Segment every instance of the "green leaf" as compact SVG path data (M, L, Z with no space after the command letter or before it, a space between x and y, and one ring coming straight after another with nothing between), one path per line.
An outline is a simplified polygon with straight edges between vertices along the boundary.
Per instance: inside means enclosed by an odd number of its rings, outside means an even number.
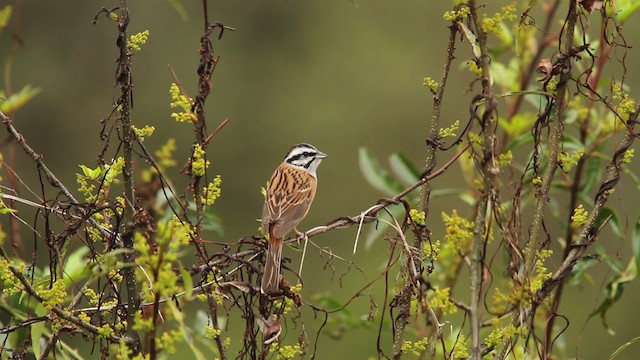
M81 279L87 276L91 273L90 269L87 266L87 261L85 260L85 256L89 251L88 247L80 247L69 255L66 260L64 268L65 275L65 283L70 284L76 282Z
M621 284L623 284L635 280L638 274L638 267L635 262L635 259L632 259L628 264L624 272L620 274L617 278L617 282Z
M79 165L79 166L82 170L84 176L90 179L91 179L95 180L100 179L102 172L102 168L98 167L94 169L88 167L84 165Z
M202 221L202 228L205 230L217 232L216 233L221 236L224 236L224 230L221 218L211 210L213 208L209 207L204 213L204 217ZM187 214L188 219L193 223L197 222L197 209L194 202L190 202L187 207L189 211ZM160 196L157 197L160 198Z
M576 286L581 284L585 276L587 270L600 262L600 259L596 257L583 257L578 260L572 270L572 271L567 280L570 285Z
M332 310L342 308L344 304L335 297L328 293L319 293L313 297L314 302L319 306L330 311L334 311Z
M633 229L631 243L633 256L637 264L640 265L640 217L639 217L635 224Z
M477 200L470 192L466 191L459 194L459 197L462 201L471 206L475 206L477 202Z
M86 358L82 356L76 348L69 345L65 342L63 341L59 341L58 344L65 350L58 353L64 358L62 359L71 359L82 360L86 359Z
M99 165L98 167L92 170L91 173L91 178L94 179L98 180L102 178L103 170Z
M533 142L533 138L531 134L532 133L525 133L519 136L518 136L511 141L508 145L507 150L515 151L517 149L527 144L529 144Z
M613 352L609 358L609 360L612 360L624 350L628 347L636 342L640 341L640 337L637 337L630 340L621 346Z
M480 57L481 59L481 50L477 42L477 40L475 34L462 22L458 21L457 24L459 26L463 33L465 37L472 47L473 52L475 57L479 59Z
M0 31L1 31L7 27L11 18L12 12L13 9L11 5L6 5L5 7L0 10Z
M376 240L381 237L384 233L389 227L389 222L393 224L393 221L387 212L381 211L378 216L379 220L373 223L366 236L364 240L365 244L365 249L369 250ZM404 211L404 207L399 205L391 205L387 207L387 208L391 213L398 221L399 223L403 222L401 217Z
M626 283L633 281L637 277L638 267L635 259L632 259L625 270L608 283L605 288L605 297L600 305L589 317L596 315L600 315L603 325L612 336L616 333L608 324L606 316L608 311L621 297Z
M580 141L579 139L573 136L567 134L563 134L561 138L562 143L565 148L565 150L576 150L582 148L584 148L584 146Z
M615 15L616 21L621 24L628 20L631 15L637 11L640 7L640 1L636 0L616 0L615 4L616 4L618 11Z
M82 171L84 176L86 177L90 177L90 176L92 169L84 165L79 165Z
M614 209L607 207L603 207L596 219L595 225L597 228L601 227L606 220L610 224L613 232L618 236L622 236L624 233L621 227L617 214Z
M183 21L185 21L189 20L189 16L188 13L181 0L168 0L168 1L175 11L179 14Z
M188 300L192 299L193 289L193 280L190 273L186 269L182 268L181 267L180 271L184 286L185 292L185 299Z
M520 59L514 58L507 64L495 61L490 63L491 75L497 85L499 85L504 89L512 89L514 90L519 88L518 77L520 66ZM510 96L510 93L499 94L498 97ZM492 51L492 56L498 57L499 55L496 51ZM512 46L506 46L504 50L510 50ZM506 27L502 26L505 30Z
M42 353L42 347L41 340L45 327L43 322L38 322L30 326L31 339L33 352L35 356L35 358L39 358Z
M407 186L413 185L418 181L420 177L420 173L410 161L402 154L398 153L394 153L389 157L389 161L392 172L396 175L398 180Z
M39 88L34 88L29 85L25 85L19 92L15 93L10 96L5 100L0 103L0 111L7 114L11 114L15 112L26 104L30 100L42 90Z
M17 210L6 207L0 207L0 215L5 215L10 213L14 213L18 211Z
M167 306L174 317L174 320L178 321L180 331L183 335L185 342L190 348L193 354L193 358L199 360L203 360L207 358L204 355L196 345L193 336L193 331L186 326L184 321L185 319L185 314L172 302L168 302Z
M510 138L515 138L521 135L526 134L531 138L530 132L532 127L536 120L536 116L532 113L528 112L522 112L514 115L510 122L506 119L501 117L498 118L498 123L504 130Z
M220 217L211 211L207 211L204 215L205 215L202 223L202 227L204 230L213 231L219 235L224 237L224 228Z
M372 157L366 148L363 147L359 149L359 161L360 169L367 182L374 188L382 192L388 196L392 196L403 190L403 187L389 175L387 171L380 167L376 159Z
M581 185L580 192L585 195L588 196L600 178L601 171L600 164L601 161L598 157L590 156L585 163L584 172L584 176L585 180Z

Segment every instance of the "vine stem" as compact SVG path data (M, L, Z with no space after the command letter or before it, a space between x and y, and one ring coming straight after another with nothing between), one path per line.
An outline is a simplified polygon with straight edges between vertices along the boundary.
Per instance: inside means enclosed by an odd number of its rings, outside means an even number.
M555 98L554 114L550 131L548 149L548 163L542 178L542 182L537 190L532 223L530 227L530 234L526 250L522 281L527 281L526 277L531 275L537 258L536 253L540 244L539 240L544 214L555 172L558 166L558 154L562 145L561 138L564 129L563 118L567 102L568 86L571 75L571 57L575 28L578 16L576 0L571 0L566 19L566 29L564 46L561 50L561 65L564 70L560 75ZM507 355L511 340L510 338L502 341L497 349L495 359L504 359ZM526 322L533 313L537 302L528 309L531 313L513 317L513 323L517 327Z
M495 176L490 170L494 165L494 152L496 144L495 128L496 116L496 101L491 82L490 63L490 56L487 41L487 36L481 25L481 20L477 11L477 4L475 0L470 0L469 5L471 16L475 27L477 40L481 53L479 61L482 69L482 95L486 100L482 117L482 127L484 135L484 142L481 159L479 159L483 181L483 190L476 207L476 215L474 223L473 239L470 260L470 296L469 309L471 333L472 340L470 358L475 360L479 360L482 356L480 331L482 320L481 300L484 292L482 284L484 263L484 257L487 223L487 212L490 211L489 207L490 199L494 190L494 180Z
M135 141L135 135L133 131L130 115L132 104L131 52L128 48L127 29L130 20L127 5L127 0L121 0L121 15L118 20L118 37L119 57L117 61L116 79L119 85L121 94L118 102L120 119L119 123L122 136L124 165L123 170L125 205L123 211L123 221L125 228L122 234L122 242L127 251L123 253L124 262L131 265L136 261L133 252L134 243L135 197L133 175L133 145ZM134 266L127 266L123 269L125 284L126 296L128 304L127 311L127 333L134 341L132 348L135 354L140 353L140 342L137 332L132 328L135 324L135 316L140 310L140 301Z
M535 201L533 218L530 230L530 236L525 257L524 272L525 276L531 273L533 267L536 260L536 251L539 244L539 240L544 214L555 172L558 166L558 154L562 145L561 139L564 128L563 118L567 102L568 86L571 75L571 53L577 17L576 1L572 0L568 10L564 49L562 51L564 57L561 64L562 68L566 70L561 73L555 98L554 116L549 137L548 154L548 164L543 175L541 184L537 192Z
M437 147L437 138L440 120L442 103L452 63L455 58L455 41L459 29L456 23L454 22L448 27L450 29L446 53L446 59L441 80L438 88L433 95L433 108L431 118L429 125L429 132L427 135L427 145L425 173L430 173L437 163L436 153ZM422 195L422 209L428 217L429 211L430 184L427 182L423 188Z
M206 148L210 139L206 133L206 115L204 106L211 89L211 77L219 59L215 54L209 37L215 27L210 23L208 13L208 0L202 0L203 21L204 29L203 35L200 40L200 63L197 72L199 76L198 83L198 90L193 107L197 116L195 127L194 152L197 145L205 152L204 159L206 164ZM206 170L204 176L189 171L192 176L192 184L193 198L196 210L196 220L194 230L196 235L194 243L197 250L197 255L202 264L206 264L209 258L206 247L201 241L203 229L202 224L205 214L205 205L201 200L201 196L208 196L202 194L207 188L207 175ZM218 319L218 304L211 293L207 291L207 303L212 327L216 330L220 330ZM227 359L226 350L221 335L216 335L214 340L221 359ZM220 23L221 29L221 35L225 27ZM192 162L195 157L192 153Z
M547 280L543 284L541 288L536 294L535 301L539 303L548 297L553 289L570 274L577 261L581 258L591 244L596 241L599 230L597 223L598 219L603 208L609 197L610 192L614 189L620 178L620 169L622 165L624 154L631 146L636 139L636 135L633 130L638 123L638 117L640 114L640 106L635 111L629 118L627 122L628 127L606 170L607 174L600 187L595 199L594 205L591 211L587 222L582 226L579 237L576 242L572 244L570 251L554 274Z
M52 313L61 318L72 323L96 336L101 336L101 329L98 327L82 320L78 317L71 314L72 313L55 305L51 307L51 313ZM37 300L38 302L43 303L45 300L25 276L22 269L11 263L8 266L9 270L19 281L23 287L25 292ZM132 347L134 339L123 338L112 334L110 335L105 335L107 340L113 343L118 343L123 340ZM0 256L9 262L9 257L2 246L0 248ZM50 314L47 318L52 319Z

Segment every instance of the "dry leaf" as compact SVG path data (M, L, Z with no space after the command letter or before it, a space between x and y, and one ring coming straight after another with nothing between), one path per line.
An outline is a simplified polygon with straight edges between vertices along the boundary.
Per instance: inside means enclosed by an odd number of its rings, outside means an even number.
M579 0L579 1L583 8L589 12L589 13L593 13L594 11L599 10L603 7L604 1L605 0Z
M221 295L227 299L231 288L235 288L243 292L248 293L252 291L252 287L248 284L244 282L236 281L229 281L227 282L219 283L215 290L217 294Z
M277 340L282 330L279 319L277 315L271 315L268 319L264 319L259 317L256 319L259 329L263 334L265 340L264 343L266 345L273 343Z
M545 82L549 80L554 74L553 73L553 66L550 59L546 58L540 60L537 66L536 71L538 73L544 75L536 80L541 82Z

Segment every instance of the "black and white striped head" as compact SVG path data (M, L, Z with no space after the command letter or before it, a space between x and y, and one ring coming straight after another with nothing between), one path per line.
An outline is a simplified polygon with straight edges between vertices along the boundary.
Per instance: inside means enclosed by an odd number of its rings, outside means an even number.
M306 143L302 143L293 146L289 151L284 160L288 164L295 167L300 168L305 170L315 177L317 168L322 160L328 156L321 152L311 145Z

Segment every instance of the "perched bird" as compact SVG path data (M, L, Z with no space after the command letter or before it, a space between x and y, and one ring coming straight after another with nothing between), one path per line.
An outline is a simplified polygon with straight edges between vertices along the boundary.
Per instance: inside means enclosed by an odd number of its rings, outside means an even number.
M279 289L281 256L284 238L291 230L295 228L308 212L316 192L317 182L316 171L320 163L327 155L317 150L314 146L303 143L291 147L284 160L276 169L269 182L262 214L262 233L268 237L268 246L264 271L261 283L261 291L266 294L275 292Z

